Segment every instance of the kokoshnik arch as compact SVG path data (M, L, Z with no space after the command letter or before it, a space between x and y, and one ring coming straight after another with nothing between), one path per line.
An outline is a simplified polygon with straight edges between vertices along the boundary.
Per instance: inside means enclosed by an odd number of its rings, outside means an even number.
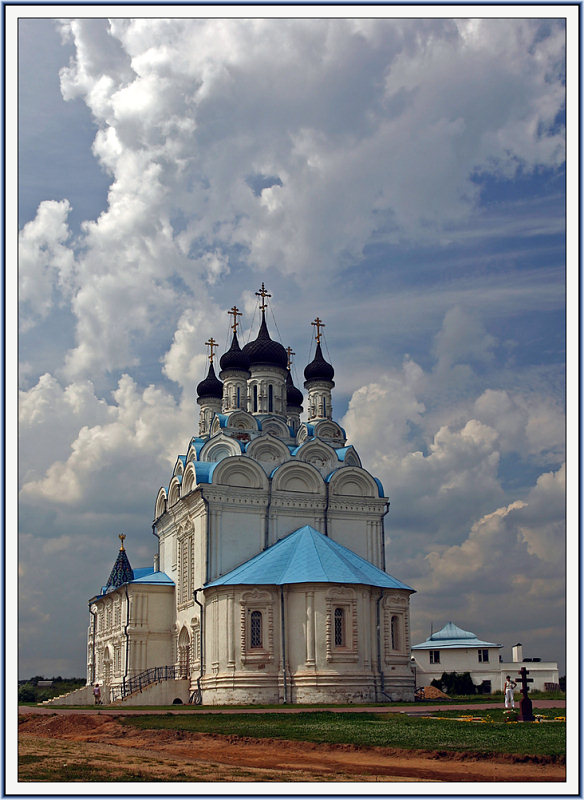
M314 320L316 351L304 371L307 409L307 422L300 421L305 397L293 384L290 368L291 349L271 339L266 322L267 290L259 290L261 322L257 338L241 348L237 336L239 309L231 307L233 337L230 348L220 357L218 378L214 369L216 340L209 338L210 360L207 376L197 385L198 430L177 460L169 482L156 496L153 530L159 543L152 568L132 569L123 542L107 584L90 601L86 690L98 681L107 700L129 703L201 702L205 704L413 700L414 678L410 665L409 598L414 589L387 574L383 524L389 505L381 484L364 467L341 426L333 418L334 367L322 356L322 320Z

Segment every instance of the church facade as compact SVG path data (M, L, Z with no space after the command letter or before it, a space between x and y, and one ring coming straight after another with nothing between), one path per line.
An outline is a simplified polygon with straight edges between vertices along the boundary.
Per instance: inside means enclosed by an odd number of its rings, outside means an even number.
M239 310L231 308L233 336L230 348L220 357L218 377L214 368L214 339L207 341L211 351L208 374L197 386L198 430L178 457L169 481L156 496L153 529L158 545L152 567L133 570L123 544L107 584L91 599L87 655L88 684L100 683L108 699L129 701L137 686L146 690L147 676L155 670L166 690L150 688L141 702L172 702L171 696L205 704L246 703L365 702L414 699L414 677L410 665L409 598L414 589L386 573L384 522L389 506L381 483L365 469L341 426L333 418L334 367L322 356L320 319L315 320L316 355L304 370L307 410L306 421L301 420L305 398L292 382L289 351L269 335L265 314L267 291L259 290L261 322L257 338L241 348L237 336Z

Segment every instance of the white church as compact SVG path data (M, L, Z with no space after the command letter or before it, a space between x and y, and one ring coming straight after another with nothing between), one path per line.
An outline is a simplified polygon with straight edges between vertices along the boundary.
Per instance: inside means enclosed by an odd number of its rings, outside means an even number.
M415 682L410 660L409 599L414 590L386 572L384 519L389 507L381 482L362 466L359 456L332 414L333 366L322 355L320 318L315 319L315 356L304 370L306 397L294 386L290 370L291 349L271 339L266 322L267 293L263 285L258 293L261 322L256 339L241 348L237 336L239 310L235 306L228 312L233 318L231 347L220 357L218 378L214 366L216 342L211 337L209 374L197 386L198 430L178 457L168 484L156 496L153 528L158 544L152 567L132 569L123 541L108 581L90 601L85 694L98 682L104 701L131 704L201 703L205 704L363 702L413 699ZM306 421L300 421L306 400Z

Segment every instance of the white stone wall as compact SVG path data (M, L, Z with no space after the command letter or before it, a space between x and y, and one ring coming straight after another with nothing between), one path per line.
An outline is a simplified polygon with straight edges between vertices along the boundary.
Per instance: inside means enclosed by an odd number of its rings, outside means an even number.
M433 679L440 679L443 672L470 673L474 684L478 686L485 680L491 680L491 691L502 691L507 673L518 682L518 672L524 665L529 673L528 677L534 679L530 685L530 690L544 690L544 683L559 683L559 674L557 664L549 662L499 662L499 648L487 648L489 652L489 663L478 663L478 648L463 648L441 649L437 647L440 652L440 664L430 664L430 650L412 650L412 656L415 660L416 674L416 683L417 687L429 685Z
M413 699L414 682L409 660L409 622L407 602L399 591L384 590L380 631L381 653L378 657L376 611L379 589L363 586L338 586L334 584L298 584L284 588L285 624L282 632L280 587L217 587L206 591L205 630L205 666L203 680L203 703L220 704L229 702L246 703L315 702L369 702L386 700ZM390 626L390 615L397 612L403 616L403 636L399 651L394 651L386 640ZM254 646L251 637L251 614L260 612L262 619L262 643ZM334 612L340 608L344 611L343 641L339 645L335 640Z

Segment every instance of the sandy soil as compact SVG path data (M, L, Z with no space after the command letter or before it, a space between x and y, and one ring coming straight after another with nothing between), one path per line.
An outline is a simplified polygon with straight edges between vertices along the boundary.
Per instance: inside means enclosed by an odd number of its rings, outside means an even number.
M69 713L61 711L57 714L25 714L20 717L19 740L20 781L37 780L39 767L44 764L62 770L59 780L230 781L428 781L455 782L548 782L565 781L565 766L546 758L502 756L479 759L463 753L409 751L376 747L365 748L348 745L329 745L160 730L146 731L120 726L119 715L107 713ZM70 771L70 777L64 778L62 772ZM55 780L48 775L43 780Z

